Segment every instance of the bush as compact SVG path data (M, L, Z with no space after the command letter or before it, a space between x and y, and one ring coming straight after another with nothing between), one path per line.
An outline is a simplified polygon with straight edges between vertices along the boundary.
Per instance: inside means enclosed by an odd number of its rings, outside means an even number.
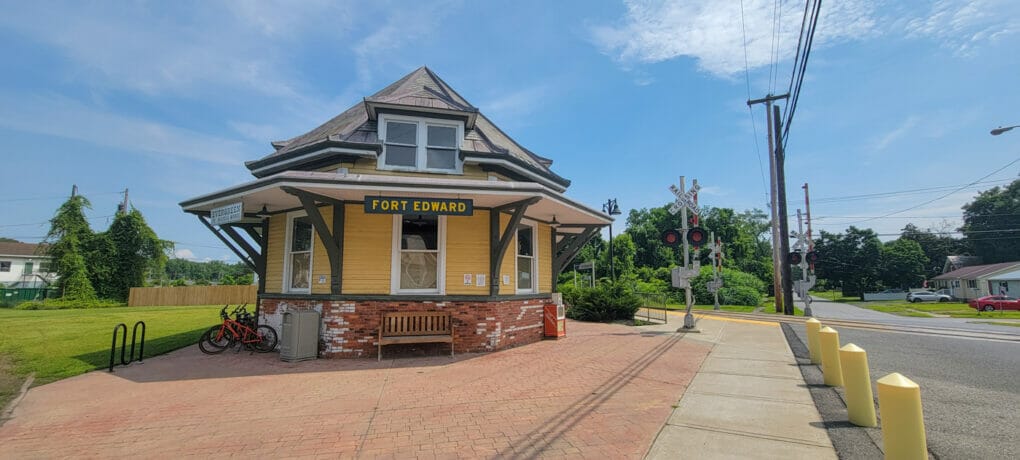
M74 309L109 308L114 307L123 307L127 305L123 302L106 299L95 299L87 301L58 298L53 299L47 299L39 301L31 301L23 302L15 306L14 309L19 310L51 310Z
M566 312L567 317L575 320L601 322L610 322L616 320L632 320L641 303L641 299L622 282L607 282L598 284L593 288L573 288L573 286L563 292L564 300L568 305Z
M731 305L756 306L761 302L762 296L765 291L765 286L763 282L753 275L733 269L723 268L722 274L723 286L719 292L720 303ZM712 279L712 266L701 267L699 275L692 279L692 292L695 297L695 303L702 305L712 305L714 301L713 295L708 291L706 283Z

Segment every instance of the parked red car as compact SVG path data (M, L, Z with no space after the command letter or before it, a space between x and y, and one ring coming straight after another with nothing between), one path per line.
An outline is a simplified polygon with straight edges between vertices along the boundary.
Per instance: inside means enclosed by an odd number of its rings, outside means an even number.
M1020 310L1020 299L1001 295L991 295L972 300L968 302L969 306L980 311L1011 310Z

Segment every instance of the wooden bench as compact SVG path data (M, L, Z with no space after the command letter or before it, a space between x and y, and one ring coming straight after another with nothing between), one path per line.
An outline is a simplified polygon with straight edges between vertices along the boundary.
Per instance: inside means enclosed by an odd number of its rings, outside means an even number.
M378 358L381 362L383 345L396 344L425 343L451 343L451 357L454 357L453 342L453 331L451 314L447 312L393 312L382 314L378 342Z

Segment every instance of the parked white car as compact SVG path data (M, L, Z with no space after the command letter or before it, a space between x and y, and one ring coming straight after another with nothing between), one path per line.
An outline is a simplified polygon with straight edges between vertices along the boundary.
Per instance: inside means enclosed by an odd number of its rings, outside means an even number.
M953 299L948 295L935 293L935 292L923 290L925 291L916 291L908 293L906 299L907 301L917 303L915 302L927 301L948 302Z

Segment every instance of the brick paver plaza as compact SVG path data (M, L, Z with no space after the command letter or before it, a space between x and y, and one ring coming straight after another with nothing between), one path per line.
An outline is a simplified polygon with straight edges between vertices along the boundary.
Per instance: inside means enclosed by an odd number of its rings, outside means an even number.
M277 354L251 355L246 352L205 356L194 346L110 373L98 371L32 389L0 430L0 458L217 456L221 453L266 454L276 457L369 458L640 458L644 456L712 346L687 339L665 327L655 331L627 326L568 322L568 337L489 354L458 354L454 360L437 349L423 356L377 361L373 359L325 360L295 363L279 362Z

